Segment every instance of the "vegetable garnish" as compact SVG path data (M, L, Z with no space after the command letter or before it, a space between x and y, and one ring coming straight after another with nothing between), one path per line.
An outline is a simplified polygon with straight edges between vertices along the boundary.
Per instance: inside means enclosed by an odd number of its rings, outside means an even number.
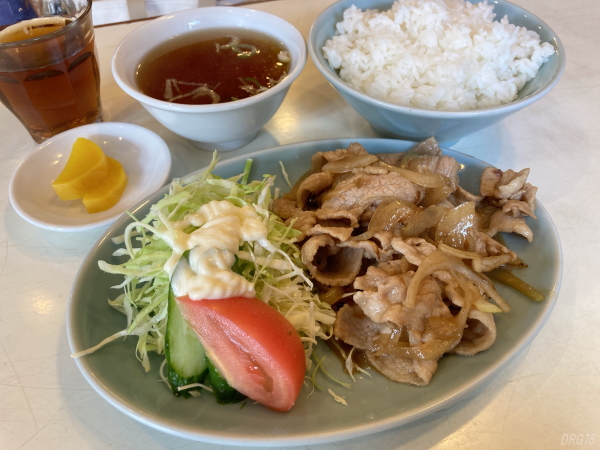
M231 387L252 399L276 411L287 411L293 406L302 387L306 370L306 361L302 341L293 326L283 316L260 300L253 298L240 297L217 300L191 300L185 296L177 299L181 312L200 338L209 358Z
M174 234L186 216L197 213L202 206L214 201L226 201L240 208L251 207L267 230L267 242L262 245L257 241L242 242L231 270L253 284L256 297L283 315L297 332L303 345L306 369L311 367L310 357L317 338L327 339L331 336L335 313L312 292L312 283L305 273L298 247L293 243L300 232L284 224L281 219L269 211L274 177L266 175L261 181L247 182L251 166L250 160L240 175L227 180L211 174L217 162L215 155L210 165L203 173L172 181L168 195L151 207L147 217L128 224L123 236L112 240L117 244L124 244L124 248L114 251L114 257L126 256L128 260L118 265L99 260L99 267L105 272L123 275L125 280L112 288L125 290L115 299L107 302L126 316L127 327L94 347L72 355L78 357L91 353L119 337L130 335L138 336L136 354L146 371L150 370L149 351L164 355L170 310L168 301L172 270L165 270L165 265L174 266L181 255L175 255L173 250ZM216 361L223 356L209 354L210 362L223 369ZM182 231L191 235L199 227L190 225ZM208 380L194 379L192 384L207 384ZM194 369L199 373L203 371L201 363ZM275 405L276 410L286 407Z

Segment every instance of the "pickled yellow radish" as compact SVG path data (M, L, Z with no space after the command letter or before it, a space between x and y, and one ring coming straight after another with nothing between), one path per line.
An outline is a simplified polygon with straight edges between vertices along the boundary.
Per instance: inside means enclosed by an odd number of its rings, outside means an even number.
M96 187L85 194L83 198L83 202L88 213L95 213L107 210L111 208L118 203L126 187L128 180L122 165L115 159L107 157L108 163L108 173L104 179L98 183Z
M99 146L90 140L83 138L78 138L75 142L68 160L63 170L56 180L52 184L53 188L61 200L72 200L82 198L89 191L96 188L106 177L109 169L108 159Z

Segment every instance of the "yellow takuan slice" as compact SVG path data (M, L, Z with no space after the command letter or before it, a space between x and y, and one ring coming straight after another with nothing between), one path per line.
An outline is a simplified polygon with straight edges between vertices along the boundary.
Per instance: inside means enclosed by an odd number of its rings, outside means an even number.
M97 187L91 190L84 195L83 200L84 205L89 213L95 213L107 210L111 208L118 203L124 191L128 181L126 174L121 163L112 158L108 157L108 173L105 179L100 182Z
M61 200L72 200L82 198L87 192L94 188L107 176L108 170L108 159L99 146L90 140L83 138L78 138L75 142L68 160L64 169L52 185Z

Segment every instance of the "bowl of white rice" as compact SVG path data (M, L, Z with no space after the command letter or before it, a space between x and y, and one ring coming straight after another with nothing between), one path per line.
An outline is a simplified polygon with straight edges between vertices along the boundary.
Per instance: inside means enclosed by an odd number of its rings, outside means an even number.
M473 0L340 0L322 12L311 27L309 38L309 52L318 69L345 100L377 130L387 136L420 141L434 135L439 142L451 142L491 125L538 100L551 90L564 72L566 61L564 47L555 33L539 18L519 7L503 0L490 2Z

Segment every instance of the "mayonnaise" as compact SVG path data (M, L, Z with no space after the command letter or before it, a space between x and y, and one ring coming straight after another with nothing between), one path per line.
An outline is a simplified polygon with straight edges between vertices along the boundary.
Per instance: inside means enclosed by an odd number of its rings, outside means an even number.
M266 248L270 247L267 237L267 229L252 206L238 207L227 201L212 201L200 207L196 213L187 215L183 220L172 224L170 229L163 236L173 249L173 254L165 266L165 270L170 274L173 291L176 297L187 295L193 300L226 298L239 296L246 297L255 297L254 284L231 270L240 247L245 241L250 242L257 241ZM189 234L184 232L189 226L201 227ZM180 259L182 254L189 249L189 263L184 259Z

